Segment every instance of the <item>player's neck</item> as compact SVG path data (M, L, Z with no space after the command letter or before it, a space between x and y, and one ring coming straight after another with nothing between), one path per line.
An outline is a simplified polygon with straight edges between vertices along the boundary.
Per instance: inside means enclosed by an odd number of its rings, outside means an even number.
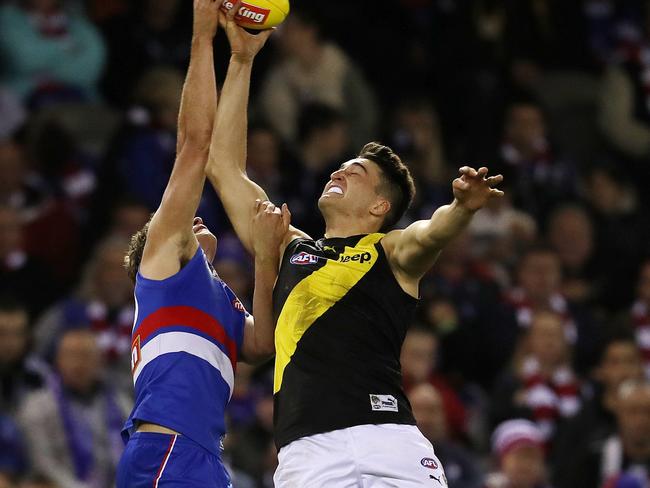
M356 221L347 216L335 219L331 222L326 222L325 238L331 238L338 237L343 238L357 235L373 233L377 231L375 227L371 223L367 223Z

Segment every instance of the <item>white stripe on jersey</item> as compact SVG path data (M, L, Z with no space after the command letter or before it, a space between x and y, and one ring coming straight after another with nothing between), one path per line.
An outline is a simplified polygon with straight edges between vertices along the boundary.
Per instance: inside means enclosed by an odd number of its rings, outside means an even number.
M147 342L141 349L141 359L133 373L133 381L135 385L140 374L146 365L163 354L178 352L183 352L205 360L217 370L228 385L230 393L229 398L232 394L234 382L234 373L232 365L227 355L216 345L203 337L191 333L175 331L163 333L156 336Z

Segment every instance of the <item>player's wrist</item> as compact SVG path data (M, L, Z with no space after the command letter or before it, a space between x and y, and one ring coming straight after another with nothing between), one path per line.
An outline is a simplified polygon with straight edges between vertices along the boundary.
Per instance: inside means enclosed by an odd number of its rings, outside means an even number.
M453 210L457 212L466 214L467 216L471 216L479 210L478 208L473 208L469 207L466 203L461 201L454 197L454 200L450 206Z
M208 30L205 31L201 30L195 30L192 35L192 43L196 44L197 43L209 43L211 44L216 34L216 32Z
M239 64L246 66L252 66L255 56L254 54L248 54L236 52L231 52L231 63Z

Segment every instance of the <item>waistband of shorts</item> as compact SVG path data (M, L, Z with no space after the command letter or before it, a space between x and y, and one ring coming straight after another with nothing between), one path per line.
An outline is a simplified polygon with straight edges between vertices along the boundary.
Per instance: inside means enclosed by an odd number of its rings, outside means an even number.
M136 431L130 436L129 441L156 442L169 443L173 437L176 437L175 445L183 445L193 447L209 453L215 455L214 453L206 450L203 446L189 438L180 434L174 434L151 432L138 432Z

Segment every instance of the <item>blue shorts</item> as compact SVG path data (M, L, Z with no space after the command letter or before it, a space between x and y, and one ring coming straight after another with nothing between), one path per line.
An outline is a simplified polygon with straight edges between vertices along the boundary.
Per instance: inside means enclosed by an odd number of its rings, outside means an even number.
M232 488L230 478L219 457L182 435L136 432L130 437L120 461L117 472L117 488Z

